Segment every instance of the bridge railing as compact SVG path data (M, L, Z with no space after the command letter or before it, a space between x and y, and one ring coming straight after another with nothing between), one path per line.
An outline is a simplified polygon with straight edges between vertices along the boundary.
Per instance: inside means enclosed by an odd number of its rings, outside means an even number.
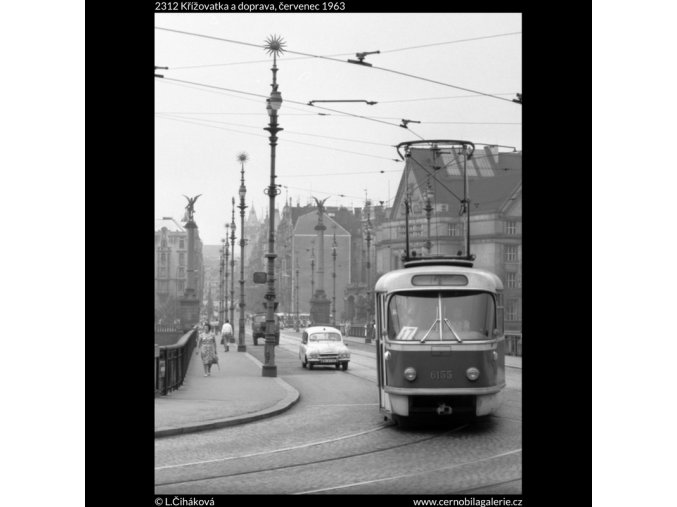
M506 344L506 349L505 351L506 355L522 357L522 333L514 334L507 334L507 332L505 336Z
M358 337L366 338L366 330L363 324L362 326L356 325L352 325L348 327L348 331L347 336Z
M195 327L183 335L176 344L172 345L159 346L155 359L155 393L165 395L173 390L178 389L182 384L196 344L199 330Z

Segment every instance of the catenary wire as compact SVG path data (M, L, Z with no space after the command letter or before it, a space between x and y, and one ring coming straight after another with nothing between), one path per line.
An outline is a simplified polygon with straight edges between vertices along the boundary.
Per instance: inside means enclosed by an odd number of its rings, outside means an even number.
M392 147L392 144L374 142L347 138L306 133L285 129L284 131L288 134L307 136L337 140L381 146ZM207 119L197 118L192 118L188 116L177 116L180 118L184 118L213 123L257 129L262 128L258 125L255 126ZM154 113L157 115L175 115L178 113Z
M513 100L471 89L438 81L392 69L372 65L366 68L379 70L429 82L489 97L508 102L513 103ZM179 33L199 37L248 46L264 49L264 45L250 43L201 34L170 29L159 27L155 27L156 29ZM287 49L283 52L309 57L344 63L351 63L344 60L340 60L332 57L311 54Z
M250 135L258 137L266 138L269 136L245 132L209 124L201 123L198 121L193 121L181 118L166 116L158 116L158 118L193 124L205 127L208 127L233 132L245 135ZM299 141L289 140L288 139L284 142L306 145L318 148L364 156L398 162L399 160L381 156L357 152L336 148L323 146Z

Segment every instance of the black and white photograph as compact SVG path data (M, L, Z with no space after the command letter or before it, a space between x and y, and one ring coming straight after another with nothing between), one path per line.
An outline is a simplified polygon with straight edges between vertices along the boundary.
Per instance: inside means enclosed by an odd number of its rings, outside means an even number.
M155 305L154 488L156 499L219 495L485 495L518 501L522 494L522 16L519 12L346 13L344 3L276 4L272 13L265 4L221 4L221 11L177 12L169 2L156 4L154 19L154 272Z
M301 3L154 2L149 5L85 5L84 0L48 1L3 4L2 160L3 262L3 505L233 505L290 501L295 505L353 504L418 506L667 505L674 503L674 341L669 319L674 307L674 173L669 154L674 141L676 9L665 2L593 2L591 15L574 5ZM592 137L587 134L589 82L592 86ZM592 277L591 332L588 328L588 272ZM154 251L149 250L147 221L155 222ZM152 404L149 380L152 355L155 381ZM592 233L587 233L589 181Z

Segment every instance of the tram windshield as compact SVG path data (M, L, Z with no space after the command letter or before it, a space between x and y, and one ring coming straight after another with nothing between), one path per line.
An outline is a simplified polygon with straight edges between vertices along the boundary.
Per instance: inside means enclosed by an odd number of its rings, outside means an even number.
M468 340L486 340L492 337L495 312L494 299L490 293L476 291L414 291L392 295L388 305L388 336L390 340L427 342L442 341L462 342Z

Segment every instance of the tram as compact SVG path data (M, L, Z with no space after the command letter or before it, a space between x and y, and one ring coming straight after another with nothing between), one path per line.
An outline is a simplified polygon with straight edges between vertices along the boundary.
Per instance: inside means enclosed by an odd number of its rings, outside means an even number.
M452 416L476 417L490 414L498 409L505 384L505 340L503 322L502 283L499 277L488 271L473 267L475 257L469 253L469 235L465 255L417 257L415 253L409 254L408 219L409 204L405 199L406 247L403 257L403 268L388 272L380 277L374 288L376 323L377 371L380 409L384 416L402 426L415 419L425 416L437 418ZM451 141L466 149L475 147L468 141Z
M401 424L408 421L407 417L426 414L435 416L458 415L481 416L490 414L499 407L501 391L505 386L505 341L503 329L502 282L495 274L471 267L473 262L465 259L441 258L405 261L405 268L389 272L381 277L375 285L376 305L377 362L380 409L386 416Z

